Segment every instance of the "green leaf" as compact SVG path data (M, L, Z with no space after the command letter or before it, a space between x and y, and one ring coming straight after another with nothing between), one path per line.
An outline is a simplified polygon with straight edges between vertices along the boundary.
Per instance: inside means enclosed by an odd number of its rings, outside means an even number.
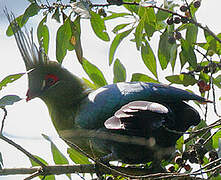
M3 97L0 99L0 108L3 107L7 106L8 105L13 105L14 103L19 101L22 100L19 96L15 95L7 95Z
M64 156L53 142L47 135L43 134L42 135L46 140L50 142L51 146L51 150L53 157L53 161L54 159L55 164L69 164L69 163L66 157Z
M184 86L195 85L193 84L197 83L197 81L192 75L186 74L182 74L178 75L174 75L168 76L165 78L172 83L179 84L183 84Z
M56 164L60 165L61 164L69 164L68 160L67 159L60 151L50 138L46 135L44 134L42 134L43 137L50 142L51 146L51 150L53 157L53 159L55 163ZM69 177L70 180L71 178L69 174L65 174Z
M100 87L98 86L95 84L94 84L89 80L85 78L82 78L85 83L92 89L96 90L96 89Z
M217 77L213 79L214 84L219 88L221 88L221 75L218 75Z
M71 22L72 35L71 39L71 43L74 47L78 60L82 65L83 55L83 51L81 43L81 33L80 18L81 20L80 16L76 16L78 17L73 21L75 22Z
M52 19L55 19L58 23L62 22L60 20L60 14L58 6L55 10L55 11L52 16Z
M176 43L174 44L172 44L170 51L170 63L172 67L173 72L175 67L177 56L177 49L178 47Z
M147 37L152 37L153 34L156 30L156 16L153 8L145 8L145 10L146 10L144 15L145 17L144 27Z
M114 27L115 28L111 31L116 34L119 32L117 31L119 31L126 27L127 26L131 24L132 23L127 23L125 24L120 24Z
M183 152L184 138L182 135L177 141L176 144L176 149L177 149L182 153Z
M123 39L129 35L133 29L134 28L130 29L121 33L117 34L111 44L111 46L109 52L109 65L111 65L113 61L114 55L117 48Z
M193 44L196 43L198 31L198 27L196 25L189 23L191 24L188 24L186 32L186 39L191 46Z
M195 69L197 65L197 60L194 50L194 48L189 44L187 40L182 39L181 41L182 57L183 58L184 58L186 62L189 62L190 66L191 66Z
M157 74L157 70L156 59L151 47L150 47L149 43L145 40L145 42L146 43L142 44L141 50L141 54L143 61L146 66L153 74L156 78L158 78Z
M158 81L146 75L139 73L136 73L132 74L132 77L131 82L138 81L146 82L159 83Z
M45 160L40 157L36 155L34 155L34 157L44 164L47 165L49 164L45 161ZM39 166L39 164L34 161L30 158L29 159L31 163L32 167Z
M26 22L29 18L34 16L38 14L38 13L41 9L36 2L35 3L31 3L27 9L26 9L23 17L21 21L22 23Z
M59 63L63 63L62 62L67 52L67 50L71 50L71 46L73 49L73 46L70 41L71 41L72 33L70 22L70 20L71 19L67 18L63 25L59 27L59 28L57 32L56 41L56 57Z
M115 83L120 82L125 82L126 80L126 70L122 63L121 63L119 59L116 59L114 65L114 78L113 82Z
M170 52L173 45L168 42L169 34L167 30L165 31L161 34L159 43L158 52L158 56L161 67L163 70L167 68L168 63L169 63L171 58L171 54Z
M53 159L56 165L57 164L68 164L69 163L65 156L63 155L53 142L51 142L51 150L53 155Z
M139 22L139 23L136 28L135 33L135 39L137 50L141 50L140 49L142 42L143 35L144 23L146 16L145 15L143 16L142 17Z
M181 70L187 62L187 60L184 55L183 51L180 51L179 56L181 66Z
M79 164L91 164L91 163L86 156L83 155L76 150L72 148L68 148L67 150L67 154L68 153L70 158L74 163Z
M19 26L20 28L24 26L28 20L26 17L26 21L22 22L23 16L25 15L20 15L19 17L15 18L15 20ZM9 25L6 31L6 35L10 37L10 35L11 37L14 33L10 25Z
M45 177L43 176L39 176L40 179L49 180L55 180L55 176L53 175L49 175ZM43 163L43 164L48 165L48 164L45 160L40 157L36 155L33 156L36 158ZM29 159L32 165L32 167L39 166L39 164L34 161L30 158Z
M110 41L109 35L107 34L105 25L104 21L100 16L100 15L92 11L90 11L91 16L90 20L91 24L93 30L97 36L98 37L103 40L106 41Z
M102 72L94 65L88 61L84 58L83 57L83 61L82 65L84 70L92 81L98 86L101 87L107 85L107 83Z
M158 10L156 14L156 20L159 21L163 21L167 19L170 15L170 13L160 10Z
M138 6L134 5L136 6L130 5L125 4L124 7L128 10L133 14L136 13L137 15L140 8L140 6ZM133 2L135 1L130 1Z
M1 91L3 87L4 87L9 83L11 83L15 81L24 75L26 73L18 73L20 74L16 74L10 75L4 78L0 83L0 89Z
M214 148L219 148L219 139L221 139L221 131L220 130L212 137L213 147Z
M43 47L46 54L48 54L49 38L49 31L47 25L45 24L47 19L47 16L45 16L39 24L37 30L37 35L39 44L42 44L42 48Z
M109 13L113 13L111 15L103 18L104 21L109 20L120 17L122 17L130 15L131 17L131 14L127 13L117 13L109 11L107 12Z

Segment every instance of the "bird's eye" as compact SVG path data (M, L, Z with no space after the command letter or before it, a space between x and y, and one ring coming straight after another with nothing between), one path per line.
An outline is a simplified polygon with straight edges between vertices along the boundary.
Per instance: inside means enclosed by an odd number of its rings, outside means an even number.
M52 74L47 74L45 78L45 86L48 87L49 87L56 83L59 79L58 77Z

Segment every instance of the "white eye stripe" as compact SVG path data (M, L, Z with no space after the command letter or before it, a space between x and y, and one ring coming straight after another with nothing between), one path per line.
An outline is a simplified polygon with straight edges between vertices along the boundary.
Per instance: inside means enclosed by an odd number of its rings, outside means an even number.
M46 85L46 81L44 80L43 79L41 90L43 90L44 89Z

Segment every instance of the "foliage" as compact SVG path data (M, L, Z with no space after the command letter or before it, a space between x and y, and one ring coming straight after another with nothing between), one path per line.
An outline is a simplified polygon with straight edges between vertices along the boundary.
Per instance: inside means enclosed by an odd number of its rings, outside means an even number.
M164 4L156 5L151 1L143 4L139 1L125 0L123 1L109 0L107 4L95 4L85 1L81 1L78 3L72 2L65 4L60 1L56 1L52 4L41 4L37 1L33 1L29 0L30 4L26 9L23 15L18 16L16 19L21 27L28 22L29 18L43 13L43 17L39 24L37 30L38 43L42 43L46 53L48 53L50 36L47 23L51 19L55 19L60 25L56 34L56 57L58 62L62 63L68 51L75 51L79 62L91 81L84 79L92 88L96 88L106 85L107 82L101 70L84 57L81 42L82 35L81 32L81 16L90 14L90 24L94 32L94 35L104 42L110 42L108 64L113 66L113 83L125 81L127 76L126 68L117 57L117 50L120 51L120 44L124 41L134 44L150 74L146 74L136 73L132 74L131 81L160 82L158 70L164 71L171 67L172 73L163 77L172 84L178 84L186 87L197 86L202 96L209 95L210 92L215 93L214 87L221 90L221 75L219 75L221 68L221 63L219 58L221 54L221 33L216 35L196 21L196 13L199 7L199 0L190 1L187 5L187 1L180 1L180 4L176 4L172 1L164 1ZM190 138L196 134L206 140L197 143L195 138L185 140L182 136L177 142L177 148L182 158L182 163L178 162L173 162L176 166L175 170L179 171L183 168L187 173L192 171L188 167L188 161L206 166L206 164L215 160L210 157L205 160L205 153L199 154L206 149L210 151L220 146L220 134L219 130L220 122L218 121L211 126L208 126L205 118L197 128L189 130ZM52 153L55 164L69 164L67 158L61 153L53 142L45 135L44 136L51 144ZM72 149L68 149L68 154L74 163L90 163L87 158L76 151ZM21 77L24 74L10 75L0 82L0 90L9 83ZM106 23L114 19L120 19L111 32L106 25ZM123 12L116 12L108 11L108 7L113 5L122 6ZM151 39L156 36L159 37L158 47L157 50L153 48ZM197 42L197 38L200 30L204 32L205 42ZM13 35L10 25L6 32L8 36ZM207 172L208 177L212 177L216 173ZM124 18L130 19L129 23L123 22ZM207 171L218 164L212 164L213 166L207 167ZM195 158L191 157L191 153L195 151ZM180 74L173 74L175 68ZM213 135L211 129L218 131ZM184 158L184 153L188 154L188 158ZM0 169L3 162L0 157ZM110 36L111 33L115 36L112 40ZM16 101L14 98L9 104ZM2 102L0 99L0 108ZM217 100L213 99L214 103ZM34 162L31 161L34 167ZM200 133L193 133L195 131ZM168 165L169 162L164 163Z

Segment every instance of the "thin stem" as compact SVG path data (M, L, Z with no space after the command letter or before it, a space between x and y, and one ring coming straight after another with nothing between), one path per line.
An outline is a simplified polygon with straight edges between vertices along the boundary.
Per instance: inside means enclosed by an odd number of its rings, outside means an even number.
M45 167L47 166L39 160L26 150L22 147L6 137L1 134L0 135L0 139L1 139L15 147L20 151L22 152L31 159L44 168Z
M7 111L5 107L1 107L1 108L4 112L4 116L2 122L0 133L0 135L3 134L3 131L5 120L7 116Z

